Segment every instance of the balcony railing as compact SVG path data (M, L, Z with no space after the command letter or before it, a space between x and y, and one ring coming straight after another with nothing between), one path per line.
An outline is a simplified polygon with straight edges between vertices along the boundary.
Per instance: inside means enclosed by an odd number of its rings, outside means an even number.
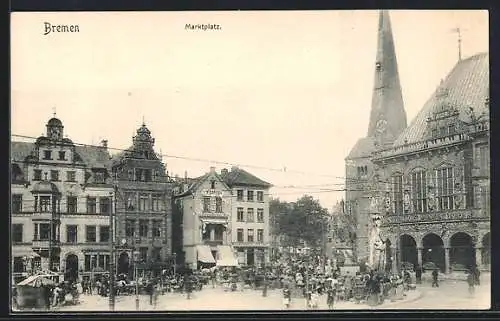
M406 144L382 151L376 155L377 158L381 158L393 156L414 152L431 149L453 144L464 142L470 140L470 136L465 133L458 134L437 138L435 138L423 141L412 143Z
M49 245L52 244L52 247L59 247L60 243L59 240L51 240L53 241L47 240L40 240L34 239L32 242L32 247L35 248L47 249L51 246Z
M228 218L230 214L222 212L217 212L203 211L198 215L201 217L209 217L224 218Z
M402 224L408 223L431 222L435 222L456 221L478 219L484 218L488 218L489 214L485 211L481 209L467 209L463 210L453 210L449 212L418 213L405 214L401 215L390 215L383 218L383 225Z
M212 246L223 245L224 243L225 242L221 239L216 239L214 240L203 240L203 243L206 245Z

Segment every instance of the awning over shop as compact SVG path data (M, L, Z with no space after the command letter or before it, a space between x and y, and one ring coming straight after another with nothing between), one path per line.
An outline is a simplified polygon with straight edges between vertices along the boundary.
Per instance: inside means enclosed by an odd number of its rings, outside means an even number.
M209 246L207 245L198 245L196 246L198 257L198 261L200 261L204 263L216 263Z
M229 246L221 245L223 246L218 246L218 250L219 258L217 261L216 265L219 266L239 266L238 261L233 252L232 248Z
M31 249L14 249L16 248L12 249L12 256L15 257L39 257L40 255L35 252Z

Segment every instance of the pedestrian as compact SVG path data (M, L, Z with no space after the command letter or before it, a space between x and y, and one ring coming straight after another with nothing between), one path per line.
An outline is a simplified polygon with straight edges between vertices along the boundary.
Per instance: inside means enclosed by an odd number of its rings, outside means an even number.
M159 293L160 291L159 284L155 284L157 285L153 288L154 295L153 293L154 297L153 302L154 304L155 309L157 306Z
M334 302L336 293L336 288L333 286L332 286L328 288L327 293L327 305L330 310L332 310L334 306Z
M474 273L475 285L480 285L480 273L481 275L480 269L476 266L478 265L474 266Z
M474 294L475 278L474 271L469 269L467 277L468 289L470 295L473 296Z
M289 287L288 289L288 285L285 285L285 288L283 290L283 301L285 308L289 308L291 304L291 293Z
M420 265L417 265L416 267L415 274L416 278L416 282L417 284L421 284L422 273L422 269Z
M432 287L439 287L438 281L438 277L439 273L437 268L433 270L432 275L433 280L432 283Z

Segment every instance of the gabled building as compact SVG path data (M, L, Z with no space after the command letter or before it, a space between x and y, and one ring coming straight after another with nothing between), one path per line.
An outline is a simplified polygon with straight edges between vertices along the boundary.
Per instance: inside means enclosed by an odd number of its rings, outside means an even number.
M357 260L365 260L374 265L374 253L370 250L375 240L370 236L373 223L370 214L367 210L369 206L371 194L368 193L371 187L368 183L368 178L373 177L374 167L372 160L372 155L375 151L383 149L391 145L407 126L407 120L403 102L395 48L389 14L386 10L381 10L379 14L377 50L375 64L375 70L370 117L368 131L366 137L360 138L350 152L346 160L346 198L345 203L347 214L356 216L357 226L357 238L354 250Z
M269 191L272 186L270 183L264 181L243 169L236 167L232 167L230 171L226 169L222 169L221 176L224 181L231 191L232 195L231 209L230 235L231 243L237 256L239 263L245 265L258 265L264 263L264 260L268 261L270 256L270 232L269 203Z
M366 259L372 267L383 267L394 270L404 262L429 268L435 265L445 273L455 270L463 270L475 265L488 269L490 260L490 246L489 105L489 54L482 53L460 60L437 88L408 127L402 102L393 42L388 13L383 10L380 15L378 48L370 125L367 137L360 139L346 159L346 209L357 217L357 233L356 252L358 260ZM376 252L383 252L376 260Z
M179 210L175 213L183 224L178 227L182 232L182 253L177 257L193 269L211 267L215 265L230 266L238 265L233 252L231 238L231 224L232 210L231 201L232 195L230 189L219 174L211 167L209 172L202 176L192 180L190 184L185 184L182 192L178 193L175 198L176 208Z
M113 193L112 180L107 168L110 157L107 148L107 142L103 141L102 146L79 146L64 136L64 127L61 121L54 117L46 124L46 134L38 137L34 143L22 142L11 142L11 231L13 274L15 278L37 270L51 270L63 273L66 279L78 280L84 277L89 277L93 271L107 271L110 263L109 243L109 215L112 210L112 199Z
M133 278L134 264L136 264L141 275L145 271L152 271L154 275L160 273L162 269L170 267L172 263L171 249L172 245L171 206L171 183L166 173L166 169L160 157L154 150L155 140L144 123L138 130L131 147L113 157L111 167L114 180L117 187L116 221L117 263L117 274L126 274ZM138 257L134 257L134 252L139 253Z

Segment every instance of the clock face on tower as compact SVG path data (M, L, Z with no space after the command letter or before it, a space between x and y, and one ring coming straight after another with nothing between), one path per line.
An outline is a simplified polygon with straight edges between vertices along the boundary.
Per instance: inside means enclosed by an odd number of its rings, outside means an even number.
M382 119L377 122L376 127L377 132L381 134L385 132L386 130L387 121Z
M60 128L56 127L54 127L50 129L50 137L53 139L60 139L61 132Z

